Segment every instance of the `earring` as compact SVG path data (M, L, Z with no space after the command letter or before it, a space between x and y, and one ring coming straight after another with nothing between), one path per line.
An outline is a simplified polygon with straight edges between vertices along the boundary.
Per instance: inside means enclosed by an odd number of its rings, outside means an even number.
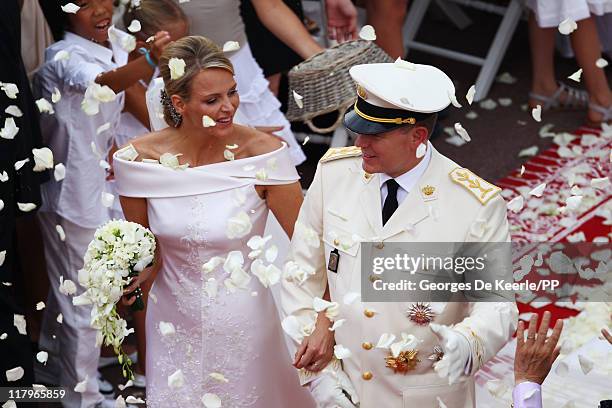
M172 103L165 90L166 89L162 89L160 93L161 99L162 104L169 109L171 118L174 123L175 128L179 127L182 122L182 115L176 111L176 109Z

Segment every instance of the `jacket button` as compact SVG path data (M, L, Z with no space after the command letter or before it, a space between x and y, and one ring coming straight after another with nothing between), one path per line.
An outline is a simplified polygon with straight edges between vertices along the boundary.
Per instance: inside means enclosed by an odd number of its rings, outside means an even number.
M384 247L384 243L381 242L377 244L374 246L378 249L383 249Z
M371 372L367 371L366 371L362 373L362 378L367 381L371 380L373 378L373 374Z
M369 275L369 278L370 282L374 283L376 281L381 280L383 279L379 276L375 275Z
M368 318L372 318L374 315L375 314L374 311L367 309L364 310L364 315Z
M338 239L334 239L333 244L336 246L338 246L340 243Z
M366 350L371 350L373 346L372 343L368 342L363 342L362 344L362 348Z

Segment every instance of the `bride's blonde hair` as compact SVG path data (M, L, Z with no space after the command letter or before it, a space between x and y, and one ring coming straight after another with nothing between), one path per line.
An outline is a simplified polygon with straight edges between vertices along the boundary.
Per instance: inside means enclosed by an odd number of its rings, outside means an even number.
M202 70L212 68L219 68L227 70L233 75L234 71L233 65L220 48L213 42L207 38L202 36L186 36L170 44L165 48L159 61L159 65L160 73L164 81L165 87L166 97L163 103L164 109L164 120L171 126L178 126L180 121L169 97L173 95L177 95L186 100L190 98L191 87L194 77ZM175 58L182 59L185 63L185 70L184 75L177 79L171 79L169 63L171 58Z

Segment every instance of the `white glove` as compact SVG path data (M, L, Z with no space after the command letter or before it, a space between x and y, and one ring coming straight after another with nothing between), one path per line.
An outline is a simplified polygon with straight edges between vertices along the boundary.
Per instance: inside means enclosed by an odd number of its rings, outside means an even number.
M442 359L433 366L434 369L440 377L448 377L450 386L454 383L466 372L468 364L471 358L471 346L469 341L463 334L444 325L430 323L430 328L440 340L444 355Z
M328 371L311 381L308 386L319 408L355 408L359 401L357 394L348 377L343 371ZM349 400L344 392L351 396Z

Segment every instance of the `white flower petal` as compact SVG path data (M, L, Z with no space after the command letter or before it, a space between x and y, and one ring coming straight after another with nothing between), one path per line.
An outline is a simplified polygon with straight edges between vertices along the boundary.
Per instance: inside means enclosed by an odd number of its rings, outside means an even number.
M212 127L216 126L216 123L213 119L206 115L205 114L202 118L202 123L204 128Z
M268 174L265 168L260 168L255 174L256 179L260 181L266 181L268 178Z
M336 358L340 360L351 357L352 353L349 349L339 344L335 345L334 346L334 355Z
M166 336L174 335L176 332L174 325L170 322L159 321L159 328L161 335L165 337Z
M41 301L36 304L36 310L38 310L39 311L44 309L45 307L45 303Z
M75 14L79 11L80 7L73 3L68 3L66 4L61 6L62 11L63 11L66 13Z
M375 41L377 37L374 29L375 28L370 25L367 25L363 26L359 33L359 37L364 40L371 41Z
M466 99L469 105L471 105L473 101L476 91L475 85L472 85L468 90L466 94Z
M8 118L5 118L4 126L0 131L0 137L6 139L10 140L15 138L14 137L18 134L20 128L16 126L15 120L11 117L6 117Z
M28 158L15 162L14 167L16 171L20 170L24 165L30 161L30 160L31 159Z
M225 258L224 258L217 256L213 257L208 261L202 265L202 272L206 274L210 273L225 261Z
M224 43L222 50L224 52L231 52L236 51L240 49L240 45L238 42L234 41L228 41Z
M420 158L424 156L425 155L427 150L427 146L425 143L421 143L417 148L416 153L416 158Z
M541 183L541 184L537 186L529 192L529 196L530 195L538 197L541 197L545 188L546 188L546 183Z
M599 58L596 62L596 66L599 68L606 68L604 67L608 66L608 61L603 58Z
M541 105L537 105L536 107L532 109L532 116L535 121L540 122L541 122L541 117L542 109Z
M8 382L18 381L20 379L24 376L24 369L20 366L19 366L12 369L6 370L6 377Z
M511 105L512 103L512 99L510 98L498 98L498 102L500 106L507 107Z
M16 99L19 92L19 90L15 83L0 83L0 90L4 91L8 98L11 99Z
M184 74L185 72L185 68L186 64L184 60L180 58L170 58L169 63L168 61L168 66L170 70L170 75L172 80L180 79Z
M20 110L18 106L14 105L10 105L5 109L5 113L9 114L16 117L22 117L23 115L22 111Z
M575 72L567 78L576 82L580 82L583 69L581 67L579 70Z
M17 204L20 211L24 212L28 212L33 210L36 208L36 204L32 203L20 203L18 202Z
M75 284L72 280L68 279L64 280L63 276L60 276L60 284L59 289L60 293L61 293L68 296L73 295L76 293L77 289Z
M86 374L85 379L80 382L78 382L74 388L74 391L78 393L82 393L85 392L88 380L88 376Z
M458 122L454 124L455 131L462 137L462 139L466 141L466 142L470 142L472 140L471 139L468 133L459 122Z
M48 353L45 351L41 351L36 354L37 361L38 361L43 364L46 364L48 357Z
M228 383L229 381L223 374L216 372L211 372L213 373L209 373L209 376L217 381L225 383Z
M496 77L496 81L500 83L507 84L511 85L517 82L517 78L512 76L509 72L504 72Z
M8 178L8 173L6 171L2 171L0 174L0 182L4 182L8 181L9 177Z
M33 171L39 172L43 171L47 169L51 169L54 167L53 162L53 153L48 147L44 147L40 149L33 148L32 151L35 163Z
M4 340L8 337L7 333L2 333L0 336L0 340Z
M522 157L535 156L537 153L539 149L538 146L534 146L536 145L523 149L520 151L519 152L518 157Z
M70 54L68 51L64 50L60 50L60 51L56 53L53 59L55 62L64 60L68 60L70 58Z
M507 206L508 210L512 211L516 213L520 211L523 207L524 203L524 199L522 195L518 195L509 202L508 202Z
M391 346L391 344L395 341L396 337L395 335L388 333L383 333L380 337L376 345L376 348L387 349Z
M129 395L125 400L126 403L135 404L144 404L145 402L144 400L138 397L139 398Z
M176 389L180 388L184 386L184 377L182 372L183 371L179 369L169 376L168 375L167 382L169 387L172 388Z
M346 319L340 319L335 321L334 321L333 325L329 329L330 331L334 331L343 325L346 321Z
M236 216L229 218L226 227L226 236L230 239L241 238L249 234L252 228L252 224L249 217L247 213L241 210Z
M54 173L54 177L56 181L60 181L64 179L65 178L66 170L65 166L61 163L59 163L55 166Z
M14 400L10 399L9 398L2 406L2 408L17 408L17 406Z
M218 283L216 279L214 278L209 278L206 282L204 290L211 299L216 297L216 296L218 292Z
M568 35L578 28L576 22L569 18L567 18L561 22L558 26L558 31L563 35Z
M273 263L276 259L278 255L278 248L276 245L272 245L266 250L265 255L266 261L270 263Z
M139 21L135 19L131 21L131 22L127 28L131 33L135 33L139 32L142 28L140 21Z
M333 306L334 306L335 302L331 302L318 297L313 298L313 308L316 312L320 312L325 310Z
M111 207L114 201L115 197L113 194L105 192L102 192L101 195L101 202L104 207L109 208Z
M235 159L235 157L234 153L227 149L225 150L224 151L224 156L225 160L231 161Z
M298 108L302 109L303 107L303 97L294 90L292 92L293 98Z
M120 46L122 49L128 53L132 52L136 47L137 43L136 38L132 35L124 35L120 40Z
M63 314L61 313L59 313L56 318L56 321L60 324L64 323L63 322Z
M54 110L52 104L44 98L41 98L35 101L35 102L40 113L46 113L53 114Z
M51 95L51 100L54 104L60 101L62 96L61 93L57 87L54 87L53 91Z
M609 177L604 177L600 178L597 178L591 179L590 183L591 187L604 190L610 183Z
M27 335L26 324L25 316L23 315L18 314L14 314L13 324L17 329L19 333L23 335Z
M133 161L137 158L139 154L138 153L132 144L129 144L129 145L117 151L115 154L118 158L129 161Z
M205 393L202 398L201 401L205 408L221 408L222 404L221 400L218 395L211 393Z

